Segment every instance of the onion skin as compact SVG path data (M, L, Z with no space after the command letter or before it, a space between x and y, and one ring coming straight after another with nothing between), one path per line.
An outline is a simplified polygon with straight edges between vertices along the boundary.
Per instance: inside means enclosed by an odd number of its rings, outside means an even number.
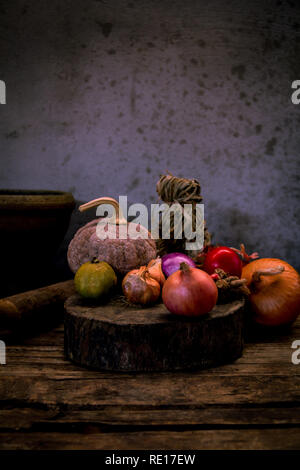
M194 261L188 256L186 254L177 252L172 252L174 253L169 253L163 256L162 259L162 270L165 276L167 277L174 273L175 272L180 269L180 264L184 262L185 263L194 268L196 268L196 265Z
M146 267L142 266L141 268L132 270L125 276L122 282L122 288L124 295L129 302L134 304L138 304L146 306L155 303L159 299L161 292L161 288L159 283L154 279L150 275Z
M249 297L254 321L262 325L269 326L276 326L290 324L295 321L300 312L300 277L298 272L290 265L286 262L282 260L274 258L263 258L251 262L243 268L242 277L247 279L247 285L251 293ZM270 274L262 274L269 271ZM277 274L271 274L273 272L277 272Z
M211 311L217 302L218 294L218 290L212 278L205 272L197 268L190 267L183 262L180 269L169 276L164 285L162 291L162 298L165 305L170 312L174 314L188 316L198 316L206 314Z
M166 279L162 270L162 262L160 257L157 258L152 260L148 263L147 268L149 273L151 277L157 281L160 285L162 287Z
M205 257L203 268L208 274L213 274L217 268L219 268L226 272L229 275L234 276L241 277L243 263L239 255L232 249L228 247L224 246L217 246L212 249L208 251Z

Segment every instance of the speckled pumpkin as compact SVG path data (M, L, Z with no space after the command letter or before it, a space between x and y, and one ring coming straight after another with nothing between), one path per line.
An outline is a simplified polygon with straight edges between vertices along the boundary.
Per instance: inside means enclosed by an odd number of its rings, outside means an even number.
M101 204L111 204L119 211L117 212L116 225L107 223L107 232L108 238L104 239L97 238L96 228L101 219L95 219L88 223L77 231L74 237L69 244L67 256L70 269L75 273L81 265L96 258L100 261L104 261L111 265L114 270L120 275L124 275L131 270L147 264L152 259L156 257L156 248L155 241L151 239L148 230L140 224L138 229L145 238L131 239L128 230L129 226L137 224L127 223L122 215L117 201L111 198L99 198L81 206L78 210L83 211ZM119 225L126 223L127 227L127 239L119 239ZM109 238L109 235L114 233L116 229L116 239Z

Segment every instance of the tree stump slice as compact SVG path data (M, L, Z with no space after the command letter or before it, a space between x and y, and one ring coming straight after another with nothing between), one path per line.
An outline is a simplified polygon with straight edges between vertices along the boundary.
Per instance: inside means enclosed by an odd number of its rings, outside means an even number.
M146 308L134 306L128 306L121 297L112 299L109 303L101 305L91 305L77 295L73 295L65 303L65 339L64 344L66 357L76 363L93 369L121 371L164 371L208 368L233 361L242 355L243 346L244 300L237 300L231 303L218 305L207 315L193 319L171 314L162 303Z

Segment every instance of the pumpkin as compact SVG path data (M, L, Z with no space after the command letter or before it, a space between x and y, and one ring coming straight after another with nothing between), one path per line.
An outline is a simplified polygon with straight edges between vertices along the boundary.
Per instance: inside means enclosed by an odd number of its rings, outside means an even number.
M147 229L140 224L128 223L124 217L117 201L112 198L103 197L91 201L78 207L81 212L96 206L103 204L111 204L116 209L116 219L111 219L101 222L101 218L95 219L88 223L78 230L69 245L68 250L67 257L70 269L75 273L81 265L96 258L100 261L105 261L114 269L117 274L124 275L131 270L147 264L151 260L156 257L156 245ZM96 230L97 225L102 223L106 226L107 238L103 239L98 237ZM126 238L119 238L120 225L126 225ZM133 232L141 232L141 238L130 238L129 228ZM115 238L112 237L115 233Z

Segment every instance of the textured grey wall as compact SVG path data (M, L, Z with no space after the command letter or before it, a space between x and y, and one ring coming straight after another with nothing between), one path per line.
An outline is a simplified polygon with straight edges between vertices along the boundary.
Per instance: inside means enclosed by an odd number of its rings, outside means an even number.
M145 1L46 0L32 1L1 0L0 9L0 78L7 84L7 104L0 107L0 153L1 159L0 188L38 188L70 190L78 200L88 200L97 196L127 194L130 202L156 203L155 184L161 173L169 170L175 175L198 178L202 186L208 227L214 234L214 241L236 246L243 241L250 250L258 250L262 255L284 258L299 269L299 191L300 107L291 103L291 81L300 78L300 2L270 1ZM74 216L70 236L81 219Z

